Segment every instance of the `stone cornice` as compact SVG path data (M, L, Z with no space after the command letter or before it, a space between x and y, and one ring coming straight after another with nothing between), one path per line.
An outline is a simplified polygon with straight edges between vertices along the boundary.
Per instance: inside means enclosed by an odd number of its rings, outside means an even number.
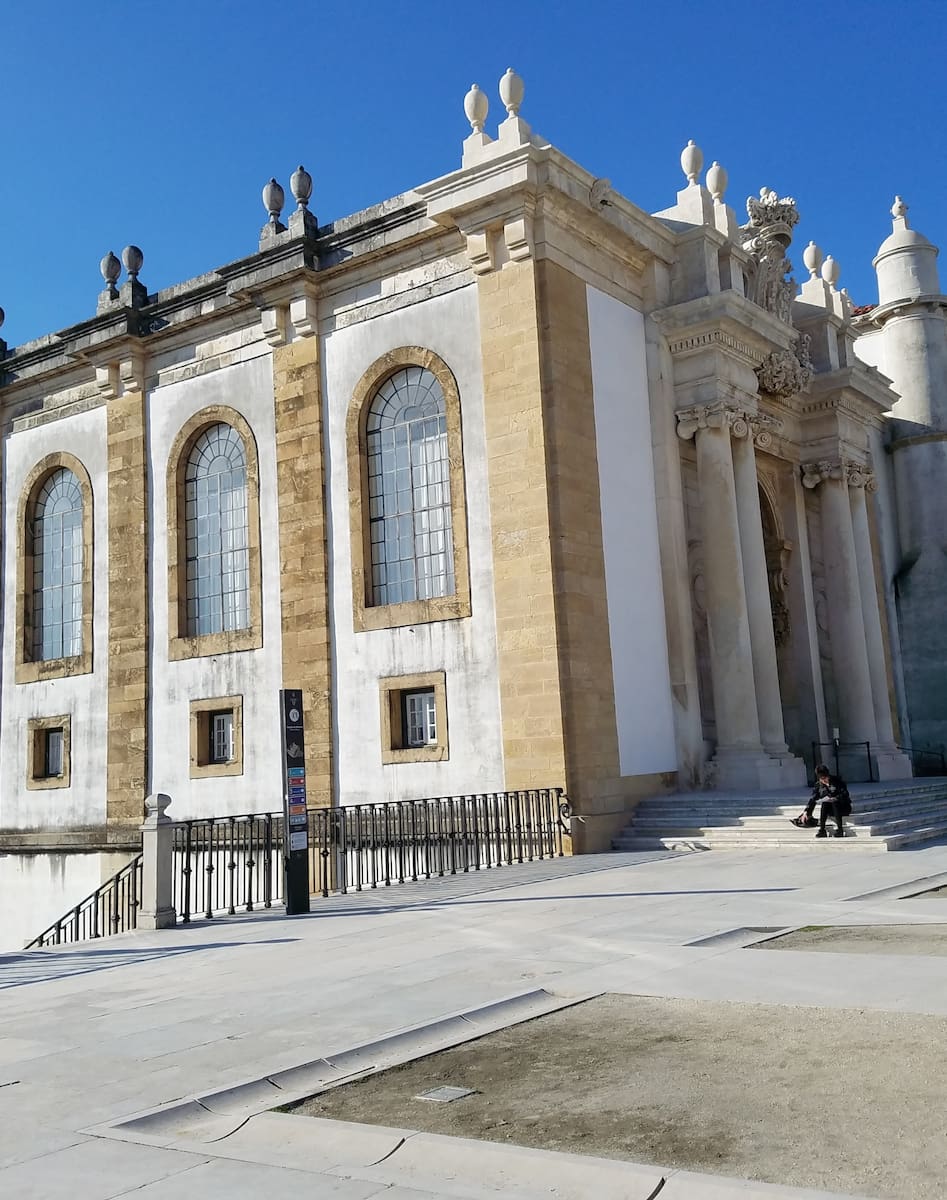
M755 368L774 350L788 349L794 345L797 335L792 328L732 289L711 295L703 296L655 311L650 314L665 335L672 355L677 356L717 347L734 354Z
M800 399L799 412L802 419L834 409L842 410L864 423L880 429L885 425L883 418L898 398L881 374L873 368L860 364L814 375L811 382L808 395Z

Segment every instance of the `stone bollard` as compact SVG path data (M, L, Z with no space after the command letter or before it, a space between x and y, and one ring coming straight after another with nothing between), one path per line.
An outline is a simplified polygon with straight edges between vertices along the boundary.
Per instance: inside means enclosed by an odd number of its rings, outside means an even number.
M173 904L172 861L172 820L165 815L172 797L159 793L148 796L145 801L147 816L141 827L143 860L141 905L137 916L137 929L160 929L175 926L176 914Z

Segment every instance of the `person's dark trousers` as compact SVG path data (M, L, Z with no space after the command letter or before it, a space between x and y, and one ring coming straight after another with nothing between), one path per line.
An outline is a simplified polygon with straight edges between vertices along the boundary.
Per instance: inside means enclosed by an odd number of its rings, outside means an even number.
M821 832L825 832L827 819L832 817L835 821L839 831L843 831L843 819L836 801L826 799L822 801L819 826Z

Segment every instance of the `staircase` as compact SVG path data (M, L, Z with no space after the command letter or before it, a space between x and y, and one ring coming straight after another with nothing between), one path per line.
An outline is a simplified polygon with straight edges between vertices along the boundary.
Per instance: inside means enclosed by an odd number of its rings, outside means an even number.
M798 829L789 822L803 809L807 795L798 789L740 793L717 791L673 794L645 799L636 807L632 821L613 843L614 850L635 851L670 849L722 849L807 848L823 850L830 846L850 852L857 850L876 851L894 850L947 838L947 777L849 785L853 804L853 814L845 820L846 838L814 841L814 830Z

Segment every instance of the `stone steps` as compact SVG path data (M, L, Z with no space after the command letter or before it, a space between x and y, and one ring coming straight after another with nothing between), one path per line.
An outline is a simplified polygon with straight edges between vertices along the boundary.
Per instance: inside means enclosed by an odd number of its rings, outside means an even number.
M797 792L724 793L686 793L645 799L638 805L631 823L613 843L615 850L632 851L691 848L700 849L807 848L813 841L853 850L887 851L947 838L947 778L852 786L853 815L846 819L846 838L815 839L814 831L797 829L789 821L803 809L806 799Z

